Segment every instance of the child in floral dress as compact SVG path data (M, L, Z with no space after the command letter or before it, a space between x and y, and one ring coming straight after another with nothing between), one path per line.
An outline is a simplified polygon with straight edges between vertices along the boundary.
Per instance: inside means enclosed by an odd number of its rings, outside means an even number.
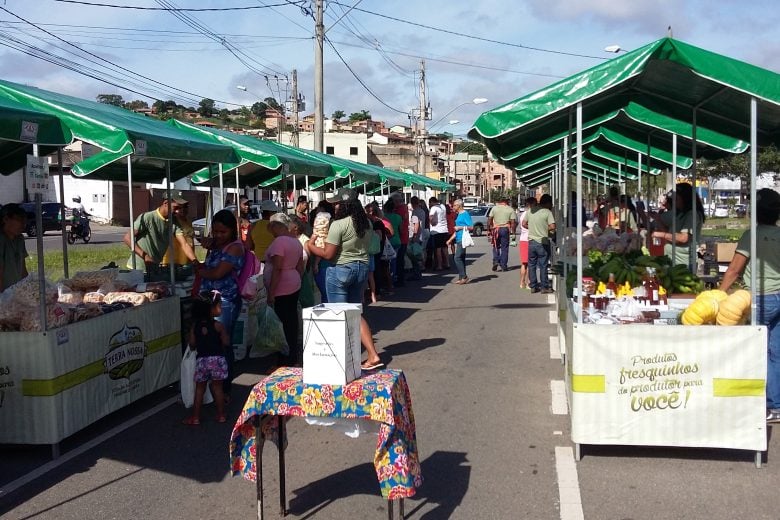
M207 384L210 380L210 386L217 409L217 422L222 423L226 422L224 410L223 382L227 377L227 362L225 356L226 349L230 348L230 342L225 326L215 319L221 315L221 294L217 291L201 294L193 303L192 312L193 324L189 334L189 345L197 352L194 378L196 385L193 414L184 420L183 424L195 426L200 424L200 412Z

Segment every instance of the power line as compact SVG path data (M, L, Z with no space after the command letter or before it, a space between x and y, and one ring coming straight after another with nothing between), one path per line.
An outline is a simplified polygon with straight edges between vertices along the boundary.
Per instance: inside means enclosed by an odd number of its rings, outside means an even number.
M93 57L114 67L133 75L137 76L153 83L167 88L173 91L178 92L203 99L205 97L198 94L181 89L156 80L115 63L89 51L83 49L59 37L55 34L43 28L38 26L22 17L12 12L4 7L0 6L0 10L26 23L40 31L53 37L67 45L76 49L83 53ZM237 104L231 103L224 101L218 101L219 103L236 106L242 106ZM154 95L149 97L155 99Z
M473 68L503 72L553 78L563 78L564 76L558 75L532 72L477 64L442 58L389 50L385 49L385 52L402 56L426 60ZM343 45L370 50L366 47L346 42L334 42Z
M218 34L207 26L196 19L182 12L173 3L166 0L155 0L160 5L167 8L167 11L190 27L205 35L211 39L220 43L240 62L250 70L263 77L270 75L285 75L281 72L261 63L244 52L238 47L229 42L226 38ZM259 70L246 61L252 61L266 71Z
M541 48L486 38L428 25L410 21L356 7L353 10L394 21L426 29L485 42L540 52L593 59L604 60L604 57L567 52ZM333 0L330 3L341 6L346 5Z
M339 52L327 36L325 39L330 46L339 58L340 60L355 78L371 96L384 106L398 113L406 114L409 112L400 110L389 105L375 94L363 81L355 72L346 61Z
M275 4L259 6L244 6L213 8L180 8L154 7L130 5L123 5L93 2L89 2L82 0L55 0L53 1L64 3L84 5L94 7L99 7L123 9L153 11L177 11L200 12L240 11L247 10L253 10L274 7L289 5L296 5L304 2L284 2L279 4Z

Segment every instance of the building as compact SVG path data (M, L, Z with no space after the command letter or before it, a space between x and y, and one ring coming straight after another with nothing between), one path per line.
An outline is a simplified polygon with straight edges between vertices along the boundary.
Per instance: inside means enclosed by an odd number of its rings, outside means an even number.
M493 160L488 160L481 163L480 169L485 185L485 189L488 193L493 190L497 190L506 191L515 189L517 186L515 171L504 166Z

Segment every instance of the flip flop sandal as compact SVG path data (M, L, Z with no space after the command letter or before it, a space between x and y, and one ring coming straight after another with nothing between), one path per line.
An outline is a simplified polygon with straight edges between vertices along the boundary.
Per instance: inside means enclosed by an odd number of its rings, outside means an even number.
M200 420L195 417L191 416L182 420L182 424L190 426L196 426L200 425Z
M384 363L380 361L373 363L364 362L366 363L361 364L361 369L364 370L375 370L380 368L384 366Z

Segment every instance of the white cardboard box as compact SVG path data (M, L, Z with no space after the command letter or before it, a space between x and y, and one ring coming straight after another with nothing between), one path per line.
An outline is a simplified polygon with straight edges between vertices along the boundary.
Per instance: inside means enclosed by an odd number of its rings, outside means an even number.
M362 310L362 304L328 303L302 309L303 325L303 384L317 384L344 385L360 377L361 367L360 319Z

